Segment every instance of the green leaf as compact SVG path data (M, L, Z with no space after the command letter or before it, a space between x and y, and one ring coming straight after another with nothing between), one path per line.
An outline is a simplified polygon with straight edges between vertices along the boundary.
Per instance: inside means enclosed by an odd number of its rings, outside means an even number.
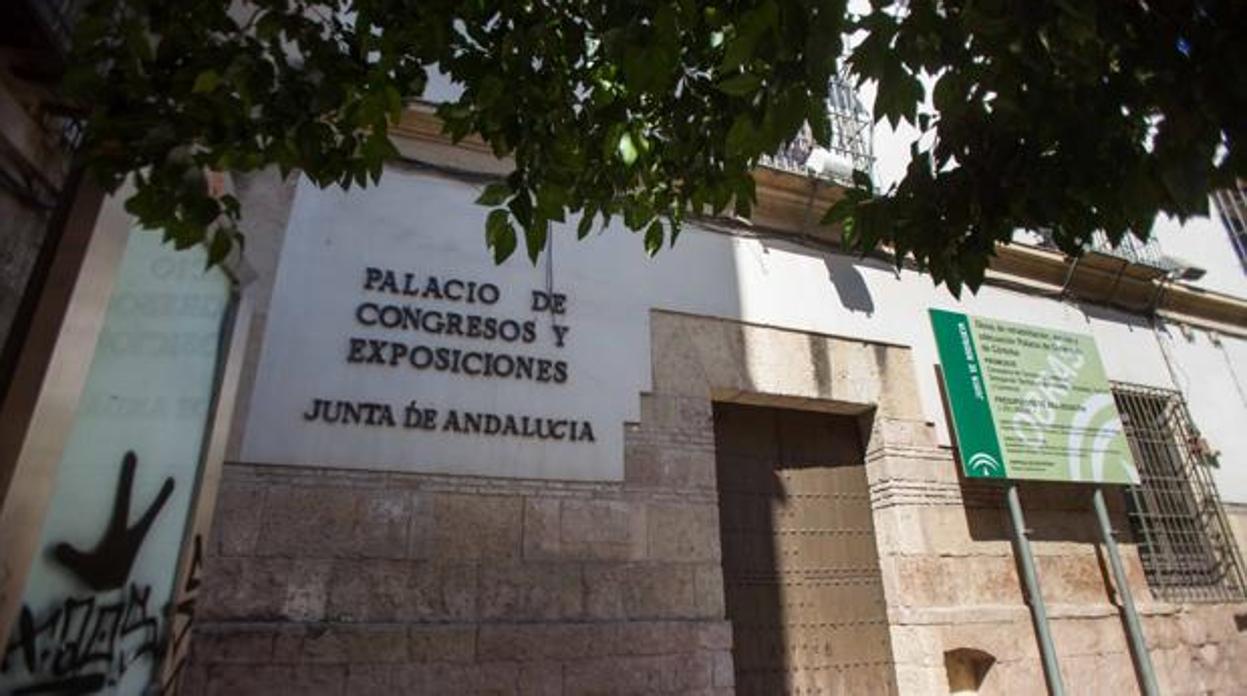
M648 255L653 256L661 250L664 237L664 229L660 220L656 219L648 226L645 234L644 241L645 250Z
M846 195L835 202L826 212L822 217L820 221L822 225L834 225L842 222L851 217L855 209L857 202L854 198Z
M743 97L751 95L757 91L761 86L763 81L760 76L750 73L745 73L724 79L717 84L717 88L721 91L732 96Z
M748 159L756 155L757 151L754 142L756 135L756 128L749 113L742 113L737 116L727 134L725 142L728 156L733 158Z
M807 106L806 117L811 129L811 133L816 143L826 148L831 147L832 129L828 109L821 96L814 95L808 101Z
M542 251L546 248L548 241L548 226L543 220L539 223L529 227L526 231L525 238L527 252L530 260L535 265Z
M480 205L487 206L495 206L500 205L506 201L512 194L510 186L505 183L499 182L488 184L475 202Z
M577 228L577 235L578 239L584 239L591 230L595 215L594 208L586 208L582 213Z
M746 219L750 218L753 204L756 200L756 193L755 182L751 175L747 173L737 181L734 199L734 212L738 217Z
M209 269L224 261L228 255L232 247L232 234L225 228L219 228L215 232L209 245L206 264L206 269Z
M508 203L508 208L519 224L526 229L533 224L533 205L529 192L522 190L515 194Z
M869 173L865 171L855 169L852 173L852 180L855 186L868 192L873 191L873 181Z
M669 246L674 247L677 240L680 235L682 225L681 216L676 216L671 219L670 223L671 225L671 229L669 237Z
M897 59L886 61L884 75L879 81L874 110L876 121L885 117L895 131L901 120L916 123L917 106L922 102L924 95L921 83Z
M546 184L537 191L537 210L544 219L561 222L565 219L564 213L567 197L566 189L554 184Z
M506 210L499 209L491 212L487 219L486 228L486 243L493 250L495 263L500 264L507 260L513 253L517 245L517 241L515 231L511 224Z
M719 66L720 69L725 71L737 68L751 59L756 42L756 37L750 36L742 36L727 42L723 59Z
M630 197L623 202L624 223L631 231L637 231L643 228L654 216L652 209L647 205L633 197Z
M757 51L758 44L765 34L772 32L778 26L779 10L778 3L769 0L743 12L736 23L736 37L727 43L723 60L719 67L724 71L730 70L751 60Z
M199 94L208 93L214 91L221 82L221 77L214 69L209 69L201 72L197 75L192 88L192 93Z
M127 46L136 58L144 62L151 62L154 57L152 42L154 37L143 25L138 19L132 19L123 24Z
M403 101L402 96L396 87L391 84L387 84L384 89L384 94L390 122L396 123L401 119L403 107Z
M230 194L225 194L218 199L226 215L232 218L237 219L241 214L241 203L236 197Z
M966 98L967 84L956 72L950 72L941 76L934 87L932 98L934 106L940 114L953 118L962 111Z
M617 146L617 154L624 164L630 166L637 160L638 152L636 145L630 132L625 131L619 138Z

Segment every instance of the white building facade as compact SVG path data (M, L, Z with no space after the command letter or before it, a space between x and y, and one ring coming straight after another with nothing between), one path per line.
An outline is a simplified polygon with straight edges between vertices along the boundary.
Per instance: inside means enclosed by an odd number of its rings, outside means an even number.
M1247 681L1247 607L1241 558L1247 526L1247 278L1217 220L1157 224L1166 265L1091 253L1076 262L1034 243L1003 246L982 289L958 299L913 270L845 254L817 218L840 190L834 182L769 168L758 171L759 206L753 221L697 220L652 260L637 238L619 225L577 242L574 219L553 229L551 247L535 265L519 255L495 267L483 244L485 209L473 203L488 179L507 170L480 145L449 145L427 110L416 108L395 131L403 156L373 189L345 193L263 176L235 182L246 207L254 318L204 572L184 693L832 693L1043 693L1040 660L999 486L962 475L928 313L940 309L1094 336L1143 479L1140 488L1108 487L1105 494L1163 693L1232 693ZM1062 674L1070 693L1129 693L1139 687L1086 483L1026 483L1020 488Z

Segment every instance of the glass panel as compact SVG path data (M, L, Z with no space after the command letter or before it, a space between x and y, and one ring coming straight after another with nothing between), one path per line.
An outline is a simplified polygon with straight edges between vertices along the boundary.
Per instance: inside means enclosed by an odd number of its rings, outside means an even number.
M220 269L205 273L202 250L175 252L154 232L131 232L68 443L57 470L57 481L23 599L23 608L0 663L0 692L25 692L142 694L152 679L165 636L167 607L195 490L216 377L221 332L231 293L228 281Z

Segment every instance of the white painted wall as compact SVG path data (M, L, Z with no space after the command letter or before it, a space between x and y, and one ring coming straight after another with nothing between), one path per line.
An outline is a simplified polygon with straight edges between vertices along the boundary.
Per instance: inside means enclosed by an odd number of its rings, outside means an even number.
M1213 335L1205 331L1182 331L1179 326L1164 327L1159 334L1159 343L1172 358L1175 386L1186 396L1193 421L1215 450L1220 450L1219 463L1214 472L1223 499L1235 502L1247 502L1247 341L1239 338Z
M351 314L363 261L448 275L495 279L517 297L545 284L546 266L532 267L521 252L499 269L491 264L481 236L486 210L473 204L478 186L392 169L375 189L347 194L300 185L280 267L242 455L252 461L579 479L610 479L622 476L622 423L637 419L638 395L650 388L648 310L660 308L913 347L924 410L946 444L948 436L935 378L936 355L926 313L932 306L1094 335L1110 379L1184 390L1199 428L1222 455L1218 477L1225 499L1247 502L1247 407L1242 392L1247 371L1247 340L1222 336L1218 347L1201 331L1190 342L1174 329L1163 344L1142 318L991 287L958 301L924 276L782 242L740 238L696 228L687 228L675 246L650 259L644 255L641 240L620 227L576 243L573 220L555 230L553 286L571 297L570 334L566 354L575 378L561 388L541 390L530 384L466 385L463 379L438 380L407 370L343 370L341 336L353 331ZM436 438L308 425L295 418L311 394L335 391L399 398L416 392L445 403L453 399L505 409L555 409L586 414L600 431L597 446L539 446L523 442L474 442L461 438Z
M1169 216L1159 216L1151 232L1165 254L1180 259L1206 271L1206 275L1190 285L1241 298L1247 298L1247 271L1239 260L1228 232L1217 215L1215 205L1210 201L1210 212L1212 216L1192 218L1183 223Z

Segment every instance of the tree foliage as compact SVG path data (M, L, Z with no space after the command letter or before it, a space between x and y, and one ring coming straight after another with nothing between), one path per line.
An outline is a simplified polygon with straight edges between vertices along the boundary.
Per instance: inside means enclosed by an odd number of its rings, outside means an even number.
M162 229L179 247L207 243L216 262L237 242L238 201L208 196L201 180L204 169L248 171L272 165L302 172L320 186L374 184L395 152L387 131L437 68L465 88L459 100L437 107L447 133L457 139L475 133L516 165L512 174L484 191L486 241L500 261L523 243L534 260L544 247L550 224L579 213L579 235L618 216L654 253L675 237L685 216L733 211L747 217L756 198L751 170L808 124L820 144L833 138L824 105L828 83L843 61L856 80L877 82L876 119L909 123L923 133L902 182L878 191L861 175L823 222L844 222L849 247L864 254L884 245L957 291L978 286L995 245L1018 228L1048 229L1062 248L1075 253L1094 231L1146 236L1157 213L1204 215L1209 191L1247 175L1247 4L1238 0L1051 2L1012 0L878 2L851 12L845 0L776 0L706 3L689 0L247 0L95 0L80 23L68 91L90 110L85 152L94 171L112 188L132 174L138 187L127 205L145 226Z

